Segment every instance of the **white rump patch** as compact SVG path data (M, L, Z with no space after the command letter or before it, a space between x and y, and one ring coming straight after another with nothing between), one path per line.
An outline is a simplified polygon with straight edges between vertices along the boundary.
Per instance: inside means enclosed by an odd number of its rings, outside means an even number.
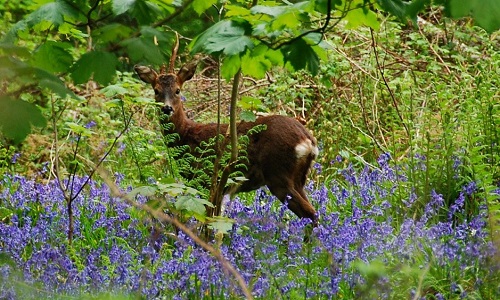
M311 153L315 157L317 156L319 151L317 147L313 145L312 141L310 139L306 139L301 142L295 146L296 158L301 159L310 155Z

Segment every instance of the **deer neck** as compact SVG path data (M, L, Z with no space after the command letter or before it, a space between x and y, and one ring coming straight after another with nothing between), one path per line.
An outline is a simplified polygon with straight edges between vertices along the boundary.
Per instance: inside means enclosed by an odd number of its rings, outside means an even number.
M192 128L195 123L194 121L188 118L186 114L182 105L180 105L178 109L177 109L169 116L165 116L161 120L161 125L169 125L170 128L172 126L168 124L173 124L173 128L163 132L166 134L176 133L180 136L180 140L177 144L181 144L179 145L185 144L184 140L190 135L188 133L191 127Z

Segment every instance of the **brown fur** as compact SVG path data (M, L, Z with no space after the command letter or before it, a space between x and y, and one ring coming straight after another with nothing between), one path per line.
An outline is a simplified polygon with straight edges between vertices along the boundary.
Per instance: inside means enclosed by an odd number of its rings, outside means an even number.
M316 147L316 140L300 122L293 118L277 115L259 117L255 122L240 122L237 129L239 135L244 134L257 125L265 124L267 129L249 136L250 141L247 148L248 168L244 173L248 180L243 182L234 192L244 192L254 190L262 186L267 185L271 192L283 202L288 202L288 206L297 216L311 219L316 224L315 210L308 200L304 190L305 182L312 162L315 158L317 151L311 151L299 158L296 152L296 146L306 140L310 140L313 146ZM148 67L136 66L135 69L141 79L146 82L151 84L156 93L156 101L164 103L164 112L171 115L167 117L161 122L174 124L173 132L178 133L180 138L176 145L189 145L192 151L203 142L215 136L217 131L217 124L208 124L198 123L187 118L180 97L180 91L182 84L193 76L197 64L184 66L177 74L158 74ZM221 124L220 133L226 133L228 124Z

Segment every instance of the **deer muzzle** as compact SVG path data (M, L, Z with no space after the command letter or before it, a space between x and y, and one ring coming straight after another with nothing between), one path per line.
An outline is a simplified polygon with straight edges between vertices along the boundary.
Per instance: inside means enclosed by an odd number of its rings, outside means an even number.
M174 111L173 107L168 105L166 105L161 108L162 113L166 114L167 115L171 115Z

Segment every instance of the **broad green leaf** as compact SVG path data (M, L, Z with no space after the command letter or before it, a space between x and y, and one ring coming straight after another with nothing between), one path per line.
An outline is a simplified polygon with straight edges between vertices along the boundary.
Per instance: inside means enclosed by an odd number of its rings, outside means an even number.
M251 110L262 109L263 107L262 101L259 99L254 97L246 96L242 96L240 100L238 102L238 106L244 109L245 110Z
M26 138L26 137L31 131L31 126L44 127L46 124L46 120L38 107L30 103L20 100L13 99L6 96L0 96L0 130L7 138L12 139L14 143L19 143Z
M113 12L115 15L119 15L124 13L131 9L135 4L137 0L113 0L112 2L112 6Z
M175 204L175 208L182 211L183 210L187 211L188 213L190 212L195 213L199 215L204 215L206 210L205 206L214 207L213 204L206 200L192 196L179 196L176 201Z
M338 6L342 4L342 0L315 0L315 5L314 9L319 12L323 14L327 14L327 1L330 1L330 6L331 10L334 10L336 5L337 6Z
M4 42L0 42L0 53L5 54L12 56L25 58L30 57L31 53L30 52L27 48L14 45L14 44Z
M116 84L114 85L109 85L103 88L100 92L106 96L107 97L114 97L112 96L127 94L128 91L120 84Z
M256 116L253 112L248 110L243 110L240 115L240 119L243 121L250 122L252 122L256 120Z
M86 82L92 77L96 81L104 85L108 84L112 79L116 72L116 67L118 63L116 56L110 53L101 51L93 51L85 54L75 63L71 69L71 77L73 78L74 82L78 84Z
M461 0L448 0L446 7L446 12L454 18L460 18L466 16L471 16L478 25L490 33L500 29L500 4L498 0L469 0L465 1Z
M363 8L360 8L349 11L345 17L347 22L346 28L350 29L354 29L362 25L368 26L374 29L374 30L378 30L380 26L376 13L368 9Z
M154 196L158 190L156 187L152 186L143 186L135 188L128 193L127 196L134 198L138 195L140 195L148 197Z
M89 137L87 136L91 136L93 132L89 129L77 123L73 122L66 122L65 125L66 125L68 130L73 132L79 135Z
M272 66L272 62L266 57L265 52L260 52L260 53L252 51L248 51L242 58L241 66L242 68L242 72L247 75L251 76L258 79L264 78L266 73ZM255 56L252 54L257 54Z
M42 22L46 22L57 27L63 24L65 19L73 19L78 18L79 14L78 10L69 4L65 1L61 0L50 2L43 5L36 10L34 12L27 16L26 21L30 28Z
M118 15L126 13L130 16L134 17L139 23L144 25L153 23L156 18L160 13L159 7L152 2L144 0L113 0L112 6L114 14Z
M238 55L231 55L233 56L228 56L224 58L221 68L221 75L225 80L230 81L232 77L233 78L236 73L240 68L241 64L240 56Z
M98 28L92 32L93 39L101 43L106 43L120 41L129 36L132 32L131 27L116 23L111 23L113 24L106 25Z
M64 43L51 41L47 41L38 48L32 57L32 65L48 71L53 73L66 72L69 68L73 62L73 58L71 54L66 50L69 46Z
M282 51L285 59L285 63L287 67L293 70L307 69L313 75L317 74L319 70L319 60L318 56L311 46L302 38L295 41L291 44L283 47Z
M291 6L275 6L261 5L257 5L252 7L250 11L254 14L264 14L269 15L273 17L276 17L281 15L287 11L287 9L293 7Z
M212 217L214 218L209 218L208 226L214 230L226 234L232 229L235 222L234 220L226 217Z
M164 61L164 57L161 52L159 47L153 43L153 39L146 39L138 37L139 38L134 38L128 39L122 42L122 43L126 48L129 55L132 60L137 62L141 61L145 61L149 63L157 65L161 65Z
M212 26L192 41L191 45L191 52L194 53L200 52L204 50L208 53L223 53L229 56L244 52L248 48L252 48L253 44L252 40L246 34L247 29L250 30L248 23L240 23L230 20L225 20L217 23Z
M194 0L192 5L195 12L199 15L200 15L213 5L217 3L217 0Z
M225 6L226 11L225 17L229 17L234 16L242 17L247 16L251 14L251 11L248 9L244 7L236 5L230 5L230 4Z

